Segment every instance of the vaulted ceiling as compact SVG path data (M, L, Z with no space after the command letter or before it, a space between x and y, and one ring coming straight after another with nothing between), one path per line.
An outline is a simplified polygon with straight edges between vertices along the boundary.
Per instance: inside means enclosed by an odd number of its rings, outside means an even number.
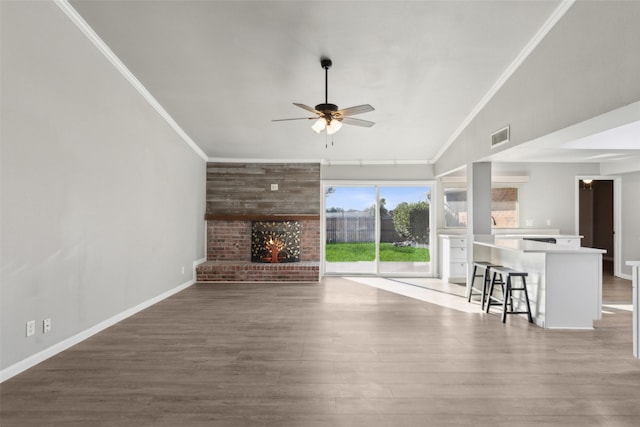
M559 6L559 1L114 1L70 1L72 6L189 136L211 159L323 160L337 162L432 162L456 131ZM296 102L313 106L324 101L324 72L319 63L322 56L330 57L334 63L329 72L329 101L343 107L370 103L376 110L356 117L376 122L371 129L345 125L333 138L313 133L307 120L276 122L272 119L310 116L291 103Z

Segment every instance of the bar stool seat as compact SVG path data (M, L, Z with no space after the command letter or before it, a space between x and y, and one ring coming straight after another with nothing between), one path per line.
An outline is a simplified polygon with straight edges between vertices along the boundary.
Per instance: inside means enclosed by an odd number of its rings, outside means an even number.
M481 296L481 309L484 309L488 288L489 290L490 280L491 278L490 271L492 268L501 267L501 265L496 264L486 261L473 261L473 270L471 280L471 286L469 290L468 302L471 302L471 299L474 294L474 291L478 292ZM475 278L482 278L482 283L481 287L475 287ZM478 269L483 270L481 274L478 274Z
M489 313L490 305L502 305L502 322L505 323L507 314L527 314L529 323L533 323L530 305L526 283L527 272L520 271L506 267L495 267L493 270L493 277L489 288L486 312ZM513 301L513 291L522 291L527 310L525 311L515 311ZM493 295L495 284L501 284L503 291L503 298L501 300ZM518 277L521 279L521 287L514 286L512 279Z

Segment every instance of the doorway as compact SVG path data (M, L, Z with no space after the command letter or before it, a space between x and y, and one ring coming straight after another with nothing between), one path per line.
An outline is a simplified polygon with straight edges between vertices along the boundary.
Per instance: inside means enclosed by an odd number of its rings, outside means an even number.
M432 237L431 217L434 211L430 207L432 187L429 183L365 183L361 184L343 183L326 183L324 187L323 244L323 273L328 274L355 274L389 276L399 276L406 275L428 277L433 276L431 247Z
M578 181L578 234L583 236L581 246L603 249L607 251L603 256L603 275L615 275L618 270L616 264L617 253L616 236L615 180L598 177L581 177Z

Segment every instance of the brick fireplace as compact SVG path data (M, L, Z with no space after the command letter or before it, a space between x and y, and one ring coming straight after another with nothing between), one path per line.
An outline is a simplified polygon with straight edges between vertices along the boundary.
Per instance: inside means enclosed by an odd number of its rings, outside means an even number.
M207 261L196 268L197 280L203 282L280 282L284 281L307 282L319 282L320 246L320 163L241 163L209 162L207 166L206 205L205 219L207 223ZM278 222L295 221L300 227L299 261L291 262L252 262L252 225L253 221ZM278 261L285 261L280 253ZM261 258L269 258L266 254L261 254Z

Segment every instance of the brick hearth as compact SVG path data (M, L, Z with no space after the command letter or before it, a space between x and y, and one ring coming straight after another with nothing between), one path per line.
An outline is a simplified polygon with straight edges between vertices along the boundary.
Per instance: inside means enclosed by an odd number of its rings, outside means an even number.
M218 282L222 281L229 282L317 282L319 279L319 262L304 261L295 263L277 263L273 264L265 263L257 263L237 261L208 261L197 266L197 276L199 282Z

